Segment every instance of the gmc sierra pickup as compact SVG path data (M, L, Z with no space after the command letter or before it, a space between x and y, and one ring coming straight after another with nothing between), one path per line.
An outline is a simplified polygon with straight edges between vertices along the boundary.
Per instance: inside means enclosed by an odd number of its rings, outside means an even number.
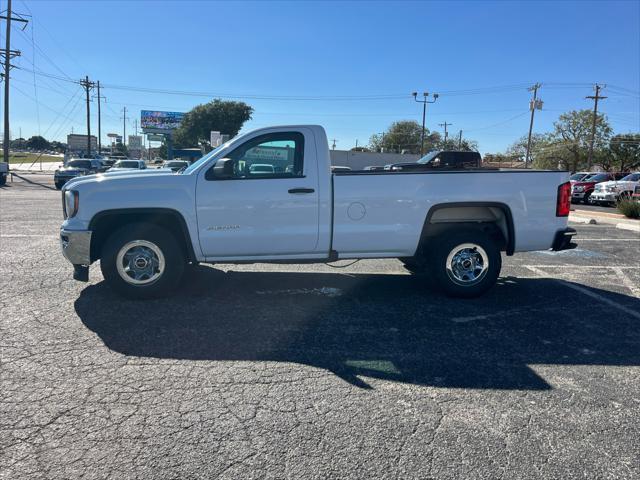
M567 172L523 170L349 171L331 173L328 143L324 129L319 126L284 126L256 130L227 142L180 172L153 170L97 174L75 178L65 185L62 193L64 220L60 234L63 255L74 265L74 279L88 281L88 266L98 259L105 280L117 291L128 297L143 298L166 294L178 285L187 265L199 263L304 262L331 262L339 259L400 258L411 272L430 274L447 294L464 297L478 296L494 285L501 269L501 250L510 255L521 251L574 248L571 238L575 231L567 227L571 193ZM268 172L252 165L272 165Z

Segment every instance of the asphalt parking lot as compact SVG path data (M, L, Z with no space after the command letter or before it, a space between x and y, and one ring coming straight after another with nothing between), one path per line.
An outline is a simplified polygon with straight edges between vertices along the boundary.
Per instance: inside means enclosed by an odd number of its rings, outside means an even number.
M0 478L432 478L443 479L504 478L640 478L640 234L606 225L577 225L579 249L559 253L541 252L506 257L499 285L483 298L467 301L444 298L424 281L409 275L397 260L363 261L344 269L308 265L200 266L175 297L145 302L127 301L115 296L104 283L98 268L92 267L88 285L71 280L72 269L59 252L58 229L62 219L60 196L43 177L33 176L0 189L0 279L2 310L0 326Z

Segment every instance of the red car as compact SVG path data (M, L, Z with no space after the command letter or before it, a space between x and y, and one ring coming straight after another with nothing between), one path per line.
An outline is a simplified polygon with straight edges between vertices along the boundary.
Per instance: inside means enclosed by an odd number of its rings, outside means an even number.
M615 180L619 180L625 176L625 173L608 173L593 173L579 181L576 182L572 182L571 189L571 199L572 203L577 203L582 202L586 204L589 203L589 199L597 183Z

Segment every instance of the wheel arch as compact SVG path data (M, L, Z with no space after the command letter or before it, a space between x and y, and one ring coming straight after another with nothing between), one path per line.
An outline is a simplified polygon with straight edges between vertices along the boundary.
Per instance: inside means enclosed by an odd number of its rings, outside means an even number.
M93 216L89 224L89 229L93 232L91 243L91 261L97 260L100 256L105 241L113 231L125 225L135 223L148 223L160 226L170 231L181 246L188 261L196 261L197 259L186 222L181 213L176 210L168 208L126 208L105 210L97 213Z
M453 226L465 226L479 228L486 227L494 233L499 233L502 238L501 248L510 256L515 252L515 232L512 212L508 205L500 202L445 202L431 206L424 221L417 252L432 238Z

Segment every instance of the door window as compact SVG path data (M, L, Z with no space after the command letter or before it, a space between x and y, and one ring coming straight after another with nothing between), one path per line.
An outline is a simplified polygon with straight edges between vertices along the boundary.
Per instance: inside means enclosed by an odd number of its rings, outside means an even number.
M259 136L246 142L231 152L227 157L233 160L234 168L234 178L241 179L257 179L303 177L304 135L298 132L279 132Z

